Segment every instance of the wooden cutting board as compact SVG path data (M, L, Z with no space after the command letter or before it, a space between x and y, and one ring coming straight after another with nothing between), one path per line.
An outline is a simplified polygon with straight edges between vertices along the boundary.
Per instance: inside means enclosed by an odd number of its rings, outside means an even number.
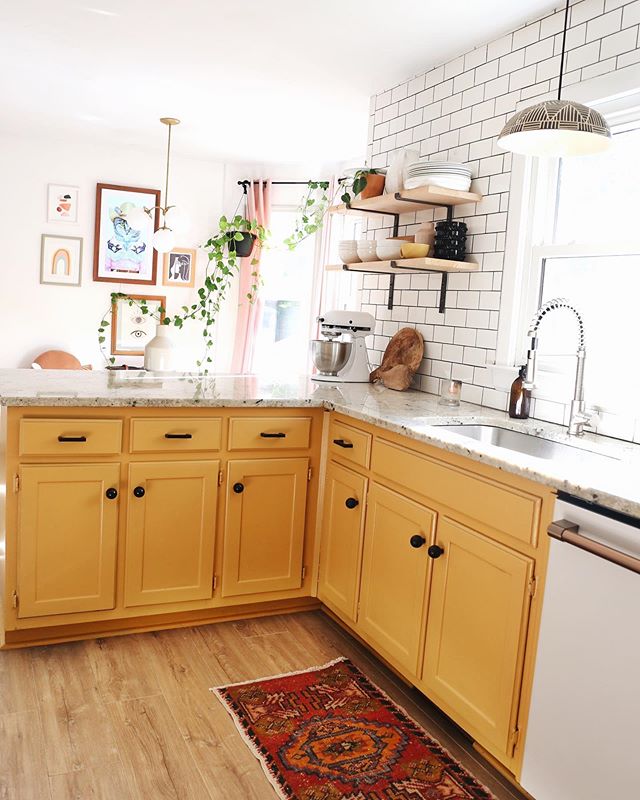
M399 330L391 339L385 351L381 365L370 374L370 382L382 381L386 387L398 390L403 390L409 387L413 376L419 367L424 354L424 340L421 334L415 329L407 327Z

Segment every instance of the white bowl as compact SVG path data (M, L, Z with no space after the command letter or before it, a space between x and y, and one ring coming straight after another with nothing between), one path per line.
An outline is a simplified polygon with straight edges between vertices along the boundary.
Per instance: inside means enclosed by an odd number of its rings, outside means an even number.
M414 189L425 186L431 186L452 189L462 191L469 191L471 184L471 179L460 176L447 176L444 175L436 177L430 177L424 176L408 178L405 182L405 189Z
M376 240L359 240L357 244L357 253L362 262L378 260L378 257L376 252L377 246Z
M401 258L401 251L402 241L394 240L383 240L377 242L376 252L378 259L386 261L387 260L395 260Z
M356 263L360 261L360 257L358 256L357 247L354 241L353 245L349 244L339 244L338 249L338 253L341 263L346 264Z

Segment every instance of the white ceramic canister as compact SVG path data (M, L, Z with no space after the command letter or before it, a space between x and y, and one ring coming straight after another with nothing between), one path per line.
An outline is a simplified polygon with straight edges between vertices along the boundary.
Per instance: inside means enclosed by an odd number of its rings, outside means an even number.
M178 348L173 338L173 333L169 325L159 324L156 327L156 335L148 343L145 348L144 357L144 366L146 370L154 372L176 372Z

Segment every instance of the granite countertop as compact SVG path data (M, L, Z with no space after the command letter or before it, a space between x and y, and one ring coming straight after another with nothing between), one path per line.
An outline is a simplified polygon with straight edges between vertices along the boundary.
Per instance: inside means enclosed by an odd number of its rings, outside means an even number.
M104 407L317 407L335 411L529 479L640 518L640 445L590 434L569 438L564 427L535 420L518 421L510 419L506 413L467 403L453 409L439 406L437 396L415 391L398 392L367 384L335 384L311 381L307 378L275 379L257 376L179 374L166 377L131 371L46 371L0 369L0 405L17 406ZM437 427L456 423L495 425L573 446L575 453L561 459L542 459L473 440Z

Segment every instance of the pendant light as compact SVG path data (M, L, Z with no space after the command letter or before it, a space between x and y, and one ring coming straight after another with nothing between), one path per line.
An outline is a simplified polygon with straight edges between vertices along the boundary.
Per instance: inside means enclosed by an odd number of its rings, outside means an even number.
M544 157L561 157L597 154L607 149L611 143L611 133L605 118L596 110L575 101L566 100L561 97L569 14L570 0L566 0L559 80L557 100L545 101L526 108L509 119L500 134L498 140L498 145L502 148L517 154Z
M164 204L157 207L148 208L144 207L134 207L126 216L127 222L131 228L138 230L146 226L153 217L153 213L156 209L160 210L162 217L162 224L154 233L152 240L153 247L160 253L168 252L174 248L176 243L175 233L185 230L188 226L188 219L185 213L178 207L169 205L168 198L171 142L171 131L173 126L180 124L180 119L164 117L159 121L168 127L168 133Z

